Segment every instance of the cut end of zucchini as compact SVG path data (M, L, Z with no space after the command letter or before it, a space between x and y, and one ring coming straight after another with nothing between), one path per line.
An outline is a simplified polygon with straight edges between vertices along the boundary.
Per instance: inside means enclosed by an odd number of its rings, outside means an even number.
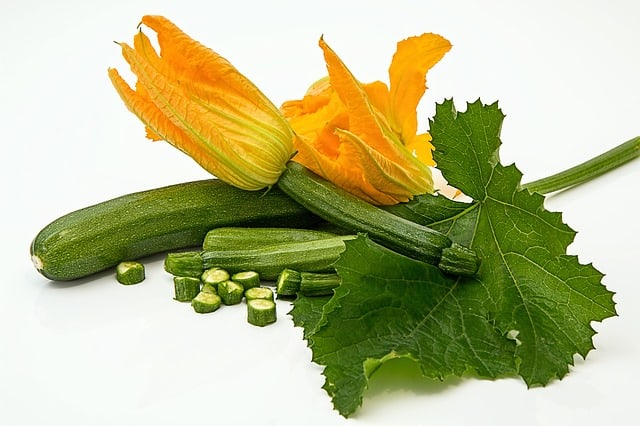
M249 288L259 287L261 283L261 279L258 273L254 271L245 271L236 273L230 278L234 281L242 285L246 292Z
M165 271L175 276L186 277L200 278L203 272L203 261L199 252L191 251L187 252L180 252L168 253L165 258L164 265Z
M43 270L44 266L42 261L39 256L38 256L34 254L31 257L32 262L36 269L40 272Z
M229 273L225 270L217 267L213 267L205 270L201 276L201 280L203 283L207 283L212 285L217 288L218 284L222 282L226 281L230 279Z
M244 295L248 303L250 300L259 299L274 300L274 296L273 292L271 288L265 287L253 287L246 290Z
M301 276L300 272L287 268L282 270L277 279L276 284L276 290L278 297L292 298L296 296L300 288Z

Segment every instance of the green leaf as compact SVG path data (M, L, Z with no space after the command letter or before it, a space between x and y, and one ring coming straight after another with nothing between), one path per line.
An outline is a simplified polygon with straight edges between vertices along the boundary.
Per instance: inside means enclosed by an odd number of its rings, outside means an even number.
M484 303L485 308L491 312L497 328L503 334L517 337L518 345L515 355L520 363L519 373L528 385L545 385L554 377L561 378L566 374L575 354L585 355L593 348L592 339L595 332L589 324L593 321L599 321L616 314L612 294L601 283L602 274L590 265L581 265L576 256L566 256L567 246L572 242L576 232L562 222L561 214L544 210L544 196L520 189L521 174L515 166L502 166L499 162L498 150L500 143L499 134L503 116L496 104L485 106L478 101L468 105L466 113L458 113L450 100L437 107L436 117L432 122L431 132L437 148L433 156L449 182L474 199L478 203L477 220L471 245L483 260L478 277L491 296Z
M333 398L334 405L344 416L353 413L359 405L369 377L385 361L399 357L407 357L418 361L424 374L438 379L451 374L460 375L471 370L482 376L493 377L515 372L513 353L516 343L503 338L491 325L479 301L488 296L471 280L458 280L445 276L435 267L397 254L374 243L361 235L358 239L347 242L347 249L335 266L343 281L332 301L337 300L331 310L322 312L324 323L308 335L314 361L325 366L326 389ZM311 302L303 298L295 301L294 318ZM318 314L317 306L313 311Z
M337 410L346 417L360 406L369 378L383 362L399 357L407 357L416 361L426 376L436 378L471 373L490 378L519 374L528 385L543 385L566 374L575 354L585 356L593 348L591 323L616 315L612 295L601 283L602 274L590 265L581 265L576 257L565 254L576 233L563 222L560 214L544 210L543 196L520 189L520 172L513 166L502 166L499 161L499 136L503 115L496 105L469 104L465 112L457 113L451 100L438 105L430 130L436 150L433 157L449 183L473 198L473 203L458 203L439 196L422 196L407 204L387 209L394 213L447 233L453 241L473 247L483 261L475 278L458 279L443 275L434 267L399 255L372 242L363 236L347 243L347 248L335 266L342 279L342 284L330 300L297 299L292 314L295 323L303 327L316 363L324 365L325 387Z
M331 297L329 296L324 296L320 297L300 297L295 300L293 309L288 314L292 316L295 326L304 328L304 333L303 335L305 339L309 338L316 330L321 319L324 307Z

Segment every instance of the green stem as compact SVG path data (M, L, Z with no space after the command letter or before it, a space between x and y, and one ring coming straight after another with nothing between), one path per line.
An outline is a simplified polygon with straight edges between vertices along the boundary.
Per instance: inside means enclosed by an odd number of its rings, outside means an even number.
M640 136L629 140L608 151L585 162L561 172L529 183L522 184L521 188L534 192L546 194L564 189L581 184L618 167L636 158L640 155Z

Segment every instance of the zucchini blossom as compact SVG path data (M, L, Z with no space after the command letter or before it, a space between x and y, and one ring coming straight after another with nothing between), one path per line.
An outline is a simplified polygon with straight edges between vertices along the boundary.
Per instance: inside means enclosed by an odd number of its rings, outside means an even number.
M137 78L135 90L126 83L116 69L108 69L111 81L128 108L145 124L147 137L153 140L165 140L191 157L205 169L220 179L241 189L256 190L271 186L276 182L293 154L294 133L281 112L257 87L220 55L192 39L166 18L159 16L143 16L142 23L158 33L159 54L142 30L134 36L133 47L125 43L118 43L126 60Z
M377 205L388 205L410 200L413 196L434 191L430 166L434 166L429 133L417 134L417 106L426 89L426 72L438 62L451 47L449 41L438 35L429 33L399 41L389 69L390 87L380 81L367 84L361 84L323 39L318 42L324 54L328 76L312 85L302 99L286 102L280 107L298 136L294 142L297 152L293 159L319 175L363 199Z
M165 17L145 15L140 22L157 33L159 53L141 30L133 37L133 46L119 42L124 57L137 79L135 88L130 87L114 68L108 70L111 81L128 108L145 124L147 137L153 140L165 140L191 157L205 169L220 179L241 189L258 190L275 184L291 158L355 195L374 204L385 205L408 201L415 195L433 191L431 146L429 133L417 134L417 106L426 89L425 80L427 71L452 47L447 40L435 34L425 34L399 42L389 70L390 86L378 81L368 84L361 84L322 38L319 42L328 68L328 77L312 85L303 99L285 102L279 109L249 80L220 55L191 38Z

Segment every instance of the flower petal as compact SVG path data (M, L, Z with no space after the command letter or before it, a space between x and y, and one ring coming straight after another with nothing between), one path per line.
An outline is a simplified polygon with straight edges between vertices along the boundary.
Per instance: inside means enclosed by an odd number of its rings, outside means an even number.
M391 182L406 189L404 194L397 201L409 199L414 195L432 191L432 183L428 167L419 161L404 147L381 114L375 110L369 101L366 91L331 48L321 38L320 45L323 50L332 86L346 107L349 118L348 132L356 137L358 141L366 141L367 152L377 152L377 155L359 155L361 162L361 169L369 174L367 181L382 183L386 181ZM381 174L376 178L370 175L375 169ZM384 158L385 165L375 162ZM362 153L362 146L356 147L358 152ZM380 93L379 85L375 85L376 92ZM342 161L351 161L354 159L345 159ZM397 190L390 191L397 195Z
M432 152L434 148L431 142L432 138L429 133L425 133L416 135L408 141L405 145L408 151L412 153L423 163L428 166L434 167L436 164L433 158Z
M373 149L364 141L354 134L348 131L338 129L337 132L343 142L347 143L354 148L360 164L367 164L371 166L362 169L364 180L377 190L391 196L398 202L405 202L410 200L414 194L419 194L427 192L423 188L428 187L430 192L433 188L433 182L430 173L422 173L411 167L406 164L399 164L390 160L379 152Z
M320 45L323 50L332 86L346 107L349 115L349 131L367 142L369 146L379 152L390 160L402 164L413 162L414 158L404 147L381 114L377 113L369 101L365 90L331 48L321 38ZM424 166L425 173L429 173L428 169Z
M256 86L223 57L200 43L192 39L165 17L147 15L142 18L142 23L157 32L161 58L180 76L186 91L192 92L195 96L212 104L224 105L225 110L232 111L234 116L241 117L253 127L264 127L277 132L277 137L293 139L287 122L278 109Z
M404 142L408 144L417 133L417 118L416 109L426 89L426 72L441 59L451 49L451 43L446 39L436 34L428 33L420 36L411 37L399 42L389 69L390 85L390 98L389 117L392 128L401 135Z
M344 144L340 145L341 154L338 161L327 156L320 151L316 150L310 142L304 138L298 138L296 144L299 148L298 152L293 158L293 160L302 164L307 168L317 174L331 181L340 187L360 198L373 204L380 205L388 205L397 204L398 200L391 196L380 191L364 179L360 165L359 156L355 152L350 154L346 152L349 148L348 144Z

